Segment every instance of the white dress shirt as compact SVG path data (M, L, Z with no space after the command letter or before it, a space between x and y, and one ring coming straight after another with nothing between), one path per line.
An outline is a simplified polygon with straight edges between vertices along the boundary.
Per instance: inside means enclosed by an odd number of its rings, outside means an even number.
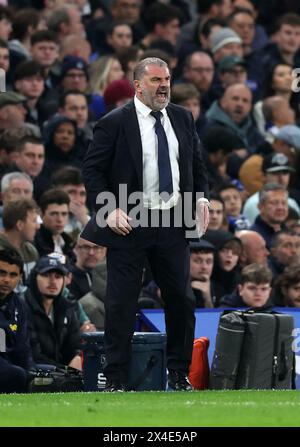
M157 136L155 132L155 118L150 114L152 110L142 102L135 96L134 100L140 131L142 144L143 158L143 203L146 208L157 209L169 209L175 206L180 198L179 183L179 147L178 142L165 108L161 110L163 116L161 121L165 131L169 148L169 154L172 173L173 194L170 200L165 202L159 197L159 181L158 158L158 145Z

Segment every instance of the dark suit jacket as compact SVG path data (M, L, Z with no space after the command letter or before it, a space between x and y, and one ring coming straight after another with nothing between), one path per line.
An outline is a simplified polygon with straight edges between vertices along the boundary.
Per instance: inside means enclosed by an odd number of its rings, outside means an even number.
M127 198L131 193L143 191L143 158L141 137L134 102L132 101L122 107L115 109L98 121L94 129L94 137L85 157L83 167L83 174L87 193L96 210L101 209L101 204L96 205L96 198L99 193L109 191L116 197L116 207L119 207L119 184L127 184ZM179 144L180 193L193 192L196 199L195 192L203 192L205 197L208 197L208 189L206 169L202 159L200 143L196 132L192 115L184 108L170 103L166 109ZM95 214L83 230L82 237L100 245L109 246L130 246L140 231L137 227L127 236L119 236L109 228L100 228L97 224Z

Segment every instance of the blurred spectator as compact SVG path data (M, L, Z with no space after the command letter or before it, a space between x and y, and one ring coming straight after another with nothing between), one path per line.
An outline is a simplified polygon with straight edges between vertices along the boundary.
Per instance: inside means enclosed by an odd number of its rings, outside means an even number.
M20 128L24 124L26 115L26 110L23 104L26 99L24 96L14 92L8 92L6 93L1 93L0 98L0 131L6 129L15 127L16 128Z
M188 82L194 84L201 96L203 112L205 112L210 104L209 98L207 98L203 95L208 92L212 84L213 79L214 75L214 64L210 55L202 51L195 51L186 57L184 64L183 71L183 76L180 80L180 82Z
M267 44L269 39L267 33L262 25L257 23L259 13L258 8L258 1L257 3L251 0L233 0L233 9L245 9L251 12L255 20L255 32L254 39L252 42L252 46L253 50L258 50L262 48Z
M187 83L182 83L174 84L171 89L171 102L182 106L189 110L192 114L195 122L199 119L201 112L201 108L200 99L201 95L194 84L186 82Z
M252 155L245 161L243 163L239 171L239 178L247 190L252 194L260 190L264 182L264 178L262 170L262 164L265 157L269 154L275 155L276 153L283 154L287 157L291 166L295 166L297 159L297 154L300 147L300 129L294 125L288 125L286 126L282 126L273 136L273 142L271 143L266 142L258 148L258 153ZM291 194L298 201L295 192L291 189Z
M260 85L262 85L269 68L280 63L286 63L296 67L300 67L300 19L299 15L293 13L289 13L279 17L276 23L275 38L268 43L264 48L257 52L256 56L253 60L253 64L250 68L251 72L251 77L254 77Z
M197 11L198 13L191 22L183 26L182 33L182 40L186 41L191 40L193 35L197 29L204 27L207 22L212 19L224 21L232 12L232 4L231 0L207 0L205 1L197 1Z
M214 265L214 257L215 247L209 242L201 238L198 242L190 242L190 270L191 284L196 300L196 307L214 308L218 306L216 289L217 285L213 283L211 278Z
M228 171L228 162L229 158L233 152L238 151L243 147L243 143L230 128L224 127L219 125L215 125L208 128L202 137L202 141L205 151L203 155L206 162L208 173L209 182L211 189L225 181L230 181L230 178L227 173Z
M31 199L33 191L33 184L31 178L27 174L19 172L13 172L6 174L2 177L1 182L1 196L3 204L16 200L21 199Z
M168 63L170 70L171 75L172 77L175 69L176 69L178 62L177 52L176 48L172 45L170 41L162 38L163 39L157 39L152 42L149 47L145 52L147 54L148 51L153 50L158 50L162 51L167 54L169 62ZM147 57L149 56L144 56Z
M19 171L28 175L33 182L34 190L34 196L37 201L43 192L51 186L49 175L44 168L45 156L45 150L43 142L40 138L28 135L21 138L17 143L15 147L16 151L16 155L13 163L6 169L5 173Z
M106 35L106 44L107 44L105 52L101 51L101 55L115 53L117 54L122 53L123 50L132 46L133 40L133 35L131 27L128 23L123 21L113 22L110 27Z
M243 84L236 84L228 86L219 102L215 101L206 113L206 115L211 125L215 124L219 124L232 129L243 143L245 148L246 148L250 154L255 152L259 144L263 142L263 139L259 133L251 118L252 98L252 94L249 88Z
M105 259L96 265L91 274L91 290L79 300L90 319L92 323L96 326L97 331L104 331L105 313L105 306L104 306L106 291L107 269Z
M63 8L60 8L53 11L48 20L48 27L50 31L54 32L57 37L59 42L62 43L66 37L72 34L75 34L79 36L84 36L84 28L82 23L80 14L78 6L74 4L70 4L66 3Z
M258 205L260 213L256 218L250 229L256 231L262 235L266 242L267 249L271 247L274 234L284 228L284 223L288 214L288 192L285 186L274 183L268 183L264 185L259 194L259 205Z
M51 172L64 166L69 165L80 167L79 154L80 147L78 146L77 135L77 129L76 122L66 117L57 115L48 122L43 131L46 151L46 167L49 172Z
M65 166L54 173L52 179L55 186L67 193L70 199L69 210L69 219L67 224L63 230L71 237L74 242L76 242L79 234L90 218L86 202L86 192L80 168L69 166Z
M40 256L44 256L54 252L66 255L70 260L74 259L73 246L74 245L71 238L63 231L68 221L69 213L69 206L70 200L68 194L64 191L57 189L48 189L42 196L39 203L43 222L35 237L35 245L40 255Z
M140 58L141 54L142 56L143 51L141 50L136 46L132 46L123 50L121 54L118 55L120 64L126 78L130 80L131 81L133 81L133 71Z
M100 57L90 65L89 73L90 75L89 88L92 93L97 93L103 95L104 90L108 84L115 80L118 80L124 77L124 73L122 69L121 65L117 57L112 55L108 55Z
M26 129L18 128L8 128L3 131L0 135L0 179L6 173L9 166L13 164L18 156L17 151L17 147L21 139L27 135Z
M269 252L266 246L266 243L264 239L260 234L255 231L247 230L236 231L235 235L241 239L242 245L242 251L239 262L241 267L244 267L250 264L255 263L265 266L267 266Z
M208 230L219 230L221 229L226 230L228 229L228 225L225 213L225 207L223 199L218 195L211 192L210 197L210 206L209 213L210 217L209 221Z
M14 291L21 279L23 270L23 263L21 257L14 251L0 250L0 268L2 273L0 280L0 306L1 350L0 363L0 393L23 393L27 391L29 378L27 371L34 366L29 341L29 334L27 324L27 318L23 300ZM17 327L18 330L13 331L12 327Z
M84 36L75 34L70 34L61 42L60 49L60 59L63 60L67 56L73 56L81 59L87 64L89 63L91 56L91 46L88 40Z
M16 91L25 96L26 100L24 104L27 111L26 122L36 125L41 129L43 122L50 116L46 106L43 102L42 97L45 87L45 75L44 68L38 62L32 61L24 61L19 64L14 73L14 86Z
M12 22L13 18L11 10L7 6L1 5L0 6L0 39L1 39L7 42L8 41L12 31Z
M105 101L106 110L109 111L117 107L119 107L129 102L134 96L134 89L132 83L128 79L124 78L123 79L115 80L108 84L103 93L104 103Z
M217 19L211 18L200 22L198 28L196 29L196 33L198 37L200 45L203 50L208 51L211 49L212 45L211 39L213 34L217 31L218 31L224 27L225 27L225 22L219 19Z
M92 139L94 121L90 121L88 100L87 95L77 90L68 90L61 95L59 102L58 115L68 118L76 122L77 126L76 135L76 145L78 148L78 153L76 156L81 160L83 159L87 150L89 144ZM104 113L104 101L103 104L102 111L99 113ZM49 125L52 121L50 119L48 123Z
M285 222L286 227L291 231L298 227L300 220L300 216L294 209L289 206L288 215L288 216Z
M223 183L215 188L215 190L220 196L224 200L226 218L227 218L229 225L229 230L233 232L241 230L249 229L251 225L249 221L242 212L242 197L238 187L231 183Z
M8 72L10 64L9 57L9 52L8 45L5 41L0 38L0 68L4 70L6 74Z
M59 49L56 36L53 32L46 30L41 30L34 33L31 37L31 46L30 50L32 59L42 65L46 71L46 75L48 75L51 68L57 62L58 56L58 49Z
M235 290L238 282L240 273L239 260L242 250L242 244L239 238L238 238L230 232L221 230L208 230L204 236L204 239L209 241L215 248L215 255L214 266L212 274L212 279L218 286L217 302L219 302L221 298L224 294L231 293Z
M225 27L213 33L211 39L211 47L210 49L213 55L213 59L216 64L218 64L220 60L226 56L233 56L243 57L242 40L238 34L230 28Z
M283 306L300 308L300 264L297 265L289 266L285 268L284 272L276 278L273 291L272 298L274 302L277 306Z
M274 279L275 278L284 271L285 268L292 265L299 264L300 266L300 238L297 234L287 230L283 230L276 233L273 238L272 243L270 250L269 266L272 271Z
M226 56L221 59L218 65L218 74L222 85L223 91L229 86L235 84L246 84L247 79L246 62L244 59L238 56Z
M10 53L11 57L11 68L15 69L16 67L22 60L30 58L31 38L32 34L42 27L42 23L41 18L39 14L35 9L31 8L23 8L16 12L13 17L13 27L12 38L9 42Z
M24 279L28 278L29 274L39 257L37 250L33 244L36 233L39 228L38 217L38 208L34 200L30 199L18 199L20 200L10 201L4 206L3 215L3 222L4 230L0 234L0 250L16 250L20 255L24 263Z
M70 267L72 274L72 282L68 286L68 288L71 292L74 297L78 300L91 291L92 279L92 273L98 263L104 260L106 256L106 248L95 244L85 240L78 237L74 250L76 257L76 261L75 265Z
M295 111L292 109L288 99L281 95L276 96L270 96L266 98L262 101L258 101L255 105L253 111L253 115L259 131L266 139L266 140L272 144L274 141L274 137L281 127L288 125L295 125Z
M181 30L180 29L180 25L182 21L182 14L180 9L173 5L159 2L153 2L145 11L143 18L147 31L147 33L144 38L140 41L139 45L143 50L147 49L154 40L159 39L166 39L175 47L176 47Z
M285 187L288 188L290 180L290 174L295 171L289 162L288 158L282 153L274 153L265 157L263 161L262 167L262 171L264 175L263 183L276 183ZM247 199L244 205L243 209L243 213L252 224L260 212L258 207L259 199L259 193L258 191ZM290 197L288 199L288 206L289 206L296 210L296 212L300 214L300 210L298 205L296 201Z
M242 307L259 308L272 306L272 302L270 298L272 274L270 269L259 264L251 264L243 268L237 290L230 295L224 296L221 301L221 307Z
M128 22L130 25L134 25L138 23L140 19L141 8L143 4L142 0L114 0L110 2L110 11L112 16L114 20L122 20Z
M228 17L227 22L231 29L232 29L239 35L242 40L243 52L245 56L253 51L253 43L255 35L255 20L253 15L251 11L245 8L236 8L232 14Z

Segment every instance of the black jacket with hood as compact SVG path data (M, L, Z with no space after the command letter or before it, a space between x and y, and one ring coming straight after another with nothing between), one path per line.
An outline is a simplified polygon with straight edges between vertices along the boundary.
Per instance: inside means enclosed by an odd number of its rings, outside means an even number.
M68 118L64 116L57 115L48 121L43 130L43 136L45 143L45 153L46 157L45 164L45 168L48 172L53 173L58 169L64 166L74 166L81 169L82 167L82 163L79 159L80 155L80 149L78 140L77 135L77 126L75 121ZM71 123L74 127L76 137L74 146L67 152L62 151L61 149L54 144L54 134L57 129L59 125L64 123Z
M80 325L77 317L75 304L63 297L61 293L55 297L53 303L54 323L50 320L45 311L42 302L42 296L38 289L36 279L37 273L35 269L30 274L28 285L28 289L25 294L28 317L28 324L30 336L30 342L33 356L35 363L53 364L57 366L68 365L73 358L80 353Z
M217 296L218 302L222 296L226 294L231 294L235 289L238 283L240 275L240 269L238 263L231 271L227 271L222 268L219 262L218 256L218 252L231 240L235 240L241 245L240 240L233 234L227 231L219 230L208 230L205 235L204 238L214 245L216 250L215 254L214 267L212 275L212 279L219 287L219 291L223 291L222 292L221 296Z

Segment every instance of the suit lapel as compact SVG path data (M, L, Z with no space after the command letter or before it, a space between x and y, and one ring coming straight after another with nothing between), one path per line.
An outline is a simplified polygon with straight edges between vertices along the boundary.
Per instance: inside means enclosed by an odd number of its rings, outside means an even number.
M185 124L183 120L181 120L180 114L175 112L172 107L168 106L166 110L174 131L178 141L179 149L178 147L179 153L179 164L180 180L180 184L183 178L183 177L187 171L187 159L186 154L184 149L187 143L185 136L184 130L185 128Z
M139 126L134 104L134 102L132 101L126 105L123 110L124 116L124 125L126 138L128 142L130 152L132 156L135 167L137 172L138 182L141 192L143 188L143 159L142 144Z

